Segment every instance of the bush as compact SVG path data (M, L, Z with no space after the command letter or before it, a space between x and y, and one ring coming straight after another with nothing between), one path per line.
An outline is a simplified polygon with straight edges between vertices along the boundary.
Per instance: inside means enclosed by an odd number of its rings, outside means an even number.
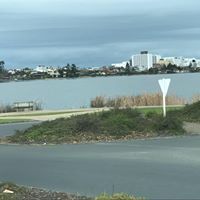
M168 114L166 118L159 117L161 118L157 120L157 124L155 126L155 131L159 133L159 135L179 135L185 133L184 129L183 128L183 122L181 120L174 117L172 117L169 115Z
M198 101L192 104L188 104L182 109L168 112L168 116L170 116L174 118L176 118L182 121L195 122L200 122L200 101Z
M182 110L181 114L184 119L188 121L200 121L200 101L198 101L190 105L186 105L184 109Z

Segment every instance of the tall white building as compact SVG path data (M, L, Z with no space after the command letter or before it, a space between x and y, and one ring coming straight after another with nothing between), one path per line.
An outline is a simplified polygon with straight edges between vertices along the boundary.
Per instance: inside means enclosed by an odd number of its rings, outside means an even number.
M143 51L139 54L133 55L132 58L132 66L134 67L138 67L139 70L144 71L142 70L147 70L153 67L153 55L148 53L148 51ZM156 58L158 57L154 58L154 60L158 59Z

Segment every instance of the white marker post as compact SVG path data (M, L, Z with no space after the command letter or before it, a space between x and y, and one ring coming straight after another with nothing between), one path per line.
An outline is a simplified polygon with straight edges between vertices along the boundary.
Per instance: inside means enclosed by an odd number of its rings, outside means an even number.
M158 80L161 90L163 94L163 116L166 117L166 97L168 90L171 80L172 79L162 79Z

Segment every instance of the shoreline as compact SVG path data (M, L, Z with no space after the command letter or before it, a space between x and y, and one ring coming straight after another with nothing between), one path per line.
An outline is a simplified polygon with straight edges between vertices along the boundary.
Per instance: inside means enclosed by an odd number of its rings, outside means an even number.
M99 76L101 75L95 76L87 76L73 77L69 78L71 77L65 78L67 77L51 78L35 79L20 79L16 80L12 79L8 80L3 80L5 79L0 80L0 83L18 82L34 81L51 80L72 80L77 79L94 78L100 78L104 77L102 78L115 77L121 77L126 76L124 77L129 76L127 77L134 76L144 76L151 75L149 76L154 75L174 75L181 74L179 75L188 74L193 74L200 73L200 72L181 72L177 73L157 73L151 74L153 73L147 73L125 74L119 75L121 74L111 75L105 75Z

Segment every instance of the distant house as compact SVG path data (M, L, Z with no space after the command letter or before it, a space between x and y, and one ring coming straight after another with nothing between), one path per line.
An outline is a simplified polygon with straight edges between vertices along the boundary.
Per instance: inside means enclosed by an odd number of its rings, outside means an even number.
M33 101L30 101L26 102L15 102L13 105L13 109L17 112L28 111L32 111L37 110L37 103Z

